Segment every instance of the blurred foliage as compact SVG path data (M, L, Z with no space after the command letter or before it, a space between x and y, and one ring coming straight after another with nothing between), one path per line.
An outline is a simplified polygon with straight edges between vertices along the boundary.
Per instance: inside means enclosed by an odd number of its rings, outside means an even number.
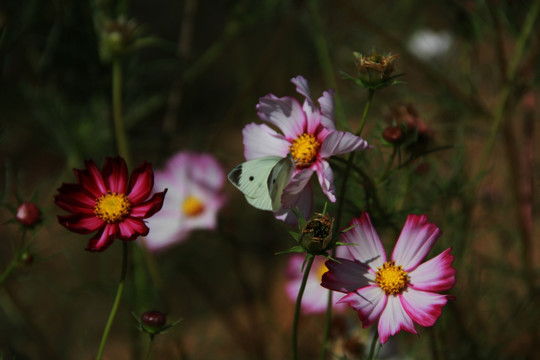
M372 49L398 55L394 65L403 83L376 91L362 136L374 147L356 155L340 228L367 210L387 247L391 248L408 213L424 213L444 232L433 253L452 246L458 283L451 293L456 296L433 328L419 329L420 337L401 332L382 348L381 357L424 359L535 359L539 340L539 246L533 235L538 233L538 185L539 155L536 97L538 86L538 1L479 0L376 2L259 0L180 1L74 0L8 0L0 4L0 137L3 240L0 244L0 272L9 266L21 234L9 210L30 199L40 205L45 222L31 233L34 264L16 268L0 289L0 359L72 359L93 357L113 297L120 256L118 243L99 255L84 252L85 236L69 234L56 223L52 197L61 182L72 182L71 168L82 168L84 159L94 158L98 164L115 152L111 97L111 67L104 53L104 35L114 20L137 25L129 46L109 56L121 56L124 73L124 113L134 164L148 159L158 168L176 151L186 149L213 153L229 169L243 160L242 127L257 119L255 108L259 97L269 94L296 96L289 79L299 74L307 78L315 95L330 87L336 88L337 124L343 130L356 131L368 93L339 74L355 72L353 52L367 53ZM273 254L292 245L285 226L268 214L249 207L240 193L229 185L229 203L222 213L218 232L194 232L188 241L143 263L155 265L133 273L106 352L113 359L138 358L142 341L129 314L158 309L185 320L166 334L156 337L154 358L197 359L287 359L293 304L284 297L286 257ZM398 104L411 104L430 131L427 142L421 142L419 129L397 147L382 138L384 128L397 123L391 109ZM451 50L437 57L421 58L406 43L416 30L425 28L452 33ZM303 317L300 326L301 352L305 358L318 357L324 314ZM332 338L331 359L350 355L343 342L367 345L350 334L361 327L354 310L334 317L349 329ZM345 157L331 161L339 190L347 162ZM317 192L315 212L323 208L325 199Z

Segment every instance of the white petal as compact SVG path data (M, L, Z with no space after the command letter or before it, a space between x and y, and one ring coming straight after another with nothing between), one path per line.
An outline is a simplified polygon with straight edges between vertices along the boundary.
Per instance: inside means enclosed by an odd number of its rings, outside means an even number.
M266 156L274 156L285 157L289 151L290 144L283 136L264 124L260 124L250 123L244 127L243 131L244 155L246 160L250 160Z

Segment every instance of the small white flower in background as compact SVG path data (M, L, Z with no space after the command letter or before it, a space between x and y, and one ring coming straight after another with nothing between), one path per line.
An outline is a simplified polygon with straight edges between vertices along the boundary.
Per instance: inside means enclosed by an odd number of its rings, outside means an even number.
M152 230L143 241L150 251L160 251L168 248L187 238L191 231L197 229L206 229L211 230L215 229L217 221L217 214L225 201L222 191L225 180L225 170L211 154L201 154L183 151L177 154L168 161L164 169L155 172L155 184L168 189L167 197L159 216L155 216L147 221Z
M429 59L439 57L445 54L449 51L453 41L453 36L449 31L445 30L439 31L437 32L430 29L421 29L414 32L409 39L407 46L412 53L419 58L427 58Z

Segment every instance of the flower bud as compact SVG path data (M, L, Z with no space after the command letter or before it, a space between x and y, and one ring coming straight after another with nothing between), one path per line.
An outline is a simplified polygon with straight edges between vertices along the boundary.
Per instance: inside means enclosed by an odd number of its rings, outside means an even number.
M367 88L376 88L387 85L391 79L391 75L394 71L394 62L398 55L394 54L390 55L382 55L372 51L370 55L365 56L357 52L353 53L359 75L359 79Z
M39 208L33 203L23 203L17 208L16 213L16 218L19 223L24 226L28 227L32 227L41 221L41 214Z
M26 265L30 265L33 263L34 259L32 254L26 251L22 253L20 257L20 261Z
M403 136L403 132L401 128L398 126L390 126L385 129L384 130L382 135L384 139L388 142L392 144L396 144L399 143Z
M141 315L141 322L146 330L151 333L158 332L160 328L162 328L166 323L166 315L158 311L147 311Z
M299 241L302 247L308 252L312 254L318 254L327 250L333 245L333 218L327 214L316 213L306 223L301 231Z

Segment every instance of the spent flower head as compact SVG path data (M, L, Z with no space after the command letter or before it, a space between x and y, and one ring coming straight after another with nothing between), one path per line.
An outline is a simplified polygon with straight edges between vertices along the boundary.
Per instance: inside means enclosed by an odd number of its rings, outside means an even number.
M126 162L121 157L113 158L108 157L101 172L92 160L86 161L86 169L80 170L74 169L77 183L62 184L55 198L55 203L61 208L71 213L70 215L58 216L59 223L71 231L82 234L88 234L97 231L96 235L90 239L86 249L90 251L103 251L117 238L126 241L133 241L139 236L145 236L150 232L144 220L152 216L161 209L167 189L155 194L149 199L154 183L154 176L151 166L148 162L144 162L132 172L129 178Z
M392 76L394 70L394 62L398 56L397 54L388 54L382 55L374 50L373 49L369 55L365 55L358 52L353 52L353 53L358 75L354 77L344 73L344 76L354 81L359 85L368 89L375 90L380 88L398 83L395 79L402 74Z
M441 314L442 308L451 296L437 293L453 288L455 281L455 269L451 267L454 257L450 253L451 247L429 261L421 263L424 258L433 247L441 232L435 224L428 223L426 215L409 215L393 251L391 259L387 260L385 251L367 213L363 213L361 217L351 223L356 226L342 235L345 241L357 245L345 247L349 252L349 256L326 262L329 271L322 276L322 287L347 294L338 303L346 303L357 311L364 328L377 321L380 342L385 343L389 337L403 330L417 334L414 323L424 326L433 326Z

